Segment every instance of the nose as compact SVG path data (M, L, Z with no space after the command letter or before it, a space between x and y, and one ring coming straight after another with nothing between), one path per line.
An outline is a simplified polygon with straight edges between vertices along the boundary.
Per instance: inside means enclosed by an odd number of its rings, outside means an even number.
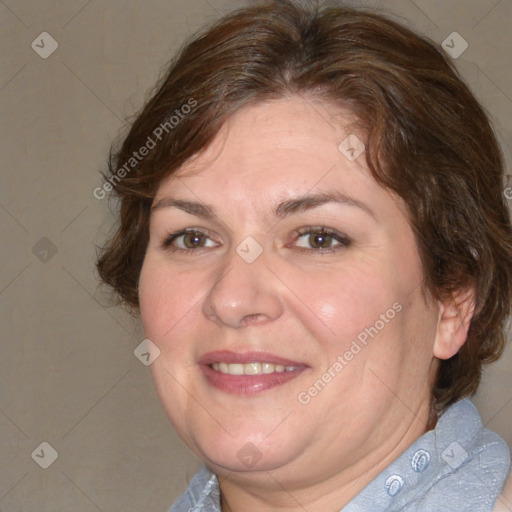
M202 309L204 314L211 320L220 325L237 329L250 325L267 323L280 317L283 312L283 305L275 278L266 266L264 253L253 263L248 263L233 250L229 255L221 268L216 270L215 283L210 289L205 298Z

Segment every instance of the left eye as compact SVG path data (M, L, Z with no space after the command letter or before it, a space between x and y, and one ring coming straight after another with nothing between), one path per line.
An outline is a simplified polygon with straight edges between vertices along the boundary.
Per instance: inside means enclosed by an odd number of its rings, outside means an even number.
M321 229L319 230L313 230L300 234L297 238L296 246L311 249L329 249L338 246L348 246L348 240L340 234Z

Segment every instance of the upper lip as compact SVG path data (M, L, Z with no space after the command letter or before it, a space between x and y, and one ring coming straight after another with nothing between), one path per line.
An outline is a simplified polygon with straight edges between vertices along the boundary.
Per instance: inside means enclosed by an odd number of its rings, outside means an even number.
M303 363L278 356L268 352L252 351L254 352L235 352L224 350L219 351L214 351L204 354L199 360L199 364L208 365L219 362L245 364L256 362L262 362L279 365L288 366L306 367L307 365Z

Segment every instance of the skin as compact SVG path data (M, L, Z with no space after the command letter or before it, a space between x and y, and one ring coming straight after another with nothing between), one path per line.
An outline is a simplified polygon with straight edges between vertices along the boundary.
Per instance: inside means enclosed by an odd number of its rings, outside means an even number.
M140 279L140 303L144 334L162 351L151 367L156 388L169 419L182 439L220 478L223 511L278 510L338 511L429 428L430 388L440 358L452 357L465 341L472 312L472 294L467 291L450 304L427 300L421 290L422 272L417 246L403 203L376 183L367 169L363 155L351 162L337 147L350 134L358 134L352 116L338 107L310 99L293 96L240 109L229 121L206 150L184 164L178 174L160 183L153 205L170 198L207 204L216 214L207 219L171 206L151 210L150 239ZM210 385L197 363L201 356L216 349L236 352L263 351L307 364L308 368L288 383L249 396L227 393ZM308 390L366 328L374 325L397 302L403 307L306 406L297 401L298 394ZM331 202L277 218L274 211L280 203L306 195L339 192L366 205L374 214L354 205ZM314 238L295 231L309 226L330 228L351 239L347 246L328 238L325 250L313 247ZM162 244L169 234L191 227L206 234L199 245L185 253L174 250L184 243L183 236L165 249ZM252 263L245 262L235 250L248 235L257 241L264 252ZM250 469L236 454L250 441L262 456Z

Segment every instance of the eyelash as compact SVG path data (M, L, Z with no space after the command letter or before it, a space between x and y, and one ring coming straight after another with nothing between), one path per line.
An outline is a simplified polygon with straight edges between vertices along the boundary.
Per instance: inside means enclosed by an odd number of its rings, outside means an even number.
M326 248L313 248L295 247L301 252L314 252L319 254L332 253L340 249L349 247L352 242L350 238L335 230L322 226L309 226L297 229L294 233L295 237L294 242L304 235L320 233L330 237L340 244L335 246ZM197 249L204 249L204 247L186 249L172 246L173 242L182 236L189 234L197 234L205 236L212 240L208 233L202 229L189 228L172 233L166 236L163 240L161 244L162 249L177 253L183 253L188 254L199 251Z

